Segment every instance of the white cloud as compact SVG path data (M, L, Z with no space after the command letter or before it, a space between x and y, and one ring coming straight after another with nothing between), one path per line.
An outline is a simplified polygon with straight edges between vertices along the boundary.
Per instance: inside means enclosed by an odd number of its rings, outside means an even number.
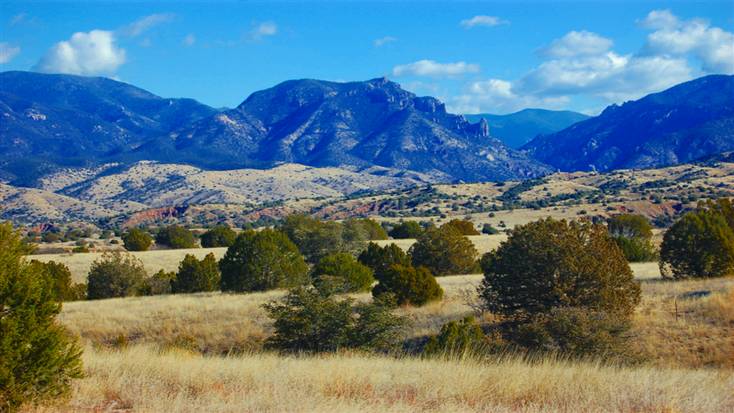
M10 25L11 27L22 23L28 20L27 17L28 17L27 13L20 13L13 16L10 21Z
M21 50L19 46L13 46L6 42L0 42L0 64L9 63L15 56L19 54Z
M374 41L373 43L375 47L381 47L387 44L392 43L398 40L397 38L390 36L386 36L375 40Z
M500 18L495 16L482 15L478 15L468 19L462 20L460 23L461 26L468 29L472 28L476 26L485 26L492 27L505 24L509 24L509 22Z
M73 34L69 40L59 42L50 49L34 68L34 70L44 72L86 75L113 74L119 66L125 62L126 57L125 50L116 46L114 34L110 31L98 30L93 30L89 32L78 32Z
M555 39L549 46L541 49L541 54L545 56L558 58L563 57L569 57L585 55L597 55L606 52L613 46L613 41L594 33L586 31L571 31L559 39Z
M271 21L263 22L257 25L250 33L251 39L255 40L259 40L265 37L274 35L278 33L278 28L276 24Z
M470 83L463 94L448 100L449 110L455 113L480 113L489 111L500 114L514 112L524 108L533 107L538 108L557 109L565 107L570 100L567 96L549 97L541 97L529 95L522 95L515 92L512 82L500 79L491 79Z
M194 34L193 33L189 33L183 38L182 43L184 45L188 47L193 46L196 42L196 38Z
M412 63L395 66L392 71L394 76L412 75L419 76L455 76L470 73L474 73L479 72L479 65L467 63L462 61L450 63L441 63L431 60L424 59Z
M649 13L642 25L655 30L647 36L647 44L643 50L643 54L652 55L676 56L693 55L702 62L702 69L709 73L734 73L734 34L717 27L711 27L709 23L701 19L694 19L682 21L675 16L668 10L656 10Z
M124 35L134 37L139 36L151 28L158 25L169 22L175 18L175 15L171 13L159 13L145 16L124 27L120 32Z

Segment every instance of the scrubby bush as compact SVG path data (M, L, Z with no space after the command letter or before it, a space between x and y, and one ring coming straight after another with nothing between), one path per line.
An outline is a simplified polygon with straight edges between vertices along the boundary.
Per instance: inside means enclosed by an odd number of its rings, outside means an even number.
M68 394L72 379L82 377L81 351L77 343L55 320L61 309L61 303L57 301L56 280L52 279L42 266L27 264L22 257L32 250L21 241L21 235L8 223L0 223L0 411L9 412L18 410L22 405L61 398Z
M477 231L472 222L466 220L454 219L442 225L441 227L450 227L456 229L460 233L465 236L474 235L479 235L481 234Z
M83 284L76 284L72 283L72 276L70 270L66 265L54 261L42 262L33 259L29 264L35 273L43 273L51 281L55 299L60 302L67 301L83 300L86 296L86 286Z
M203 248L226 247L232 246L237 235L230 227L221 225L223 226L217 226L207 231L201 235L201 244Z
M630 316L640 299L640 285L634 278L628 263L605 227L587 222L570 222L548 218L517 227L510 232L509 238L494 251L486 254L482 259L484 279L479 291L486 307L489 311L510 317L521 318L547 312L557 307L578 307L605 311L625 317Z
M328 293L311 288L300 287L290 291L281 301L268 303L264 307L274 322L275 333L265 342L268 347L288 352L332 352L340 349L389 350L397 345L401 329L406 321L390 313L392 306L387 296L384 300L377 300L373 303L355 305L352 298L337 299Z
M98 299L136 295L146 275L142 262L138 259L129 254L122 253L117 252L106 252L98 259L93 262L88 275L87 290L87 295L88 299Z
M409 251L414 266L424 266L437 276L453 274L464 274L471 273L475 268L478 253L472 242L452 226L445 226L438 228L429 228L418 239Z
M406 266L411 266L411 259L403 250L394 243L381 247L374 243L370 242L368 246L358 257L359 262L365 265L373 270L374 276L378 281L382 279L389 267L396 264Z
M147 251L150 247L152 243L153 239L149 234L141 229L137 228L132 228L127 232L122 235L123 244L125 249L129 251Z
M480 326L471 315L459 321L451 321L443 325L438 335L431 337L424 348L424 354L429 355L457 355L472 354L483 350L486 345L486 338Z
M482 228L482 233L487 235L491 235L498 234L499 232L499 230L498 230L491 225L492 224L485 223Z
M395 239L410 239L417 238L421 236L424 230L418 222L412 221L405 221L393 227L389 232L389 236Z
M345 239L357 242L362 242L366 240L384 240L388 239L388 235L382 226L377 222L368 218L362 219L352 219L346 220L344 223Z
M610 234L613 238L624 254L628 261L633 262L651 261L657 259L657 255L654 247L652 243L652 226L646 218L640 215L626 214L619 214L608 219L608 229Z
M384 294L393 294L397 303L401 305L407 304L416 306L420 306L432 301L440 300L443 296L443 290L437 282L435 278L426 267L416 267L409 266L393 265L383 274L378 284L373 288L372 293L374 297L379 297Z
M357 261L352 255L344 253L336 253L323 258L313 267L312 276L315 286L319 287L323 284L329 284L330 288L334 288L340 292L356 292L369 291L374 281L373 270Z
M676 278L697 277L702 278L723 276L734 274L734 231L730 225L726 210L730 205L727 200L718 204L713 203L703 204L695 211L687 213L670 228L664 234L660 255L660 268L662 276Z
M171 225L166 227L159 229L156 238L156 243L168 246L174 249L179 249L192 248L196 247L196 239L193 233L188 229L178 225Z
M362 249L367 239L367 232L361 229L359 225L350 225L347 231L345 225L335 222L322 222L304 215L290 215L284 219L279 228L297 246L308 262L314 263L328 255L341 252L356 253Z
M172 271L167 272L161 269L154 275L145 279L139 289L139 294L144 296L163 295L172 293L172 283L176 278L176 273Z
M234 243L227 251L219 264L221 272L221 290L227 292L262 291L277 288L288 288L308 283L308 267L297 247L282 232L268 229L257 232L251 230L240 233Z
M178 271L175 278L171 283L171 291L174 293L189 293L213 291L220 289L220 273L216 259L213 253L208 253L202 260L198 260L194 255L187 254L179 265Z
M556 353L565 355L578 357L594 355L599 356L623 356L629 351L626 334L630 327L629 320L604 311L595 311L587 308L569 307L557 307L544 314L535 314L528 322L520 324L508 330L505 334L508 341L525 349L531 351Z

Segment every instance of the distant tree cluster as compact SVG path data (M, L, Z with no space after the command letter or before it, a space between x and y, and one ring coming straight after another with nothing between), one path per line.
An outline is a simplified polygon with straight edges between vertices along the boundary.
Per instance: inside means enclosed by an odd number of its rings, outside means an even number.
M652 225L644 216L631 214L620 214L610 217L607 223L609 233L623 252L629 262L655 261L658 257L652 242Z

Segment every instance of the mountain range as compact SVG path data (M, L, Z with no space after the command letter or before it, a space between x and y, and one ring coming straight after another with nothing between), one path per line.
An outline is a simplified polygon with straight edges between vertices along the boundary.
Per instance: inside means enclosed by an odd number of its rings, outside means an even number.
M21 72L0 73L0 108L3 118L0 135L0 177L17 185L33 185L42 176L62 167L91 167L112 162L132 163L143 160L188 164L208 169L269 168L284 163L297 163L318 167L338 167L353 170L381 167L427 174L437 181L467 181L524 179L546 174L550 168L507 146L489 134L486 122L470 123L462 116L447 113L444 104L432 97L419 97L400 88L399 84L383 79L343 83L314 80L292 80L253 94L235 109L219 111L189 99L164 99L136 87L109 79Z
M481 114L469 114L465 115L468 121L475 123L485 119L490 127L490 134L499 139L512 148L519 148L537 136L549 134L565 129L573 124L589 118L586 114L570 111L560 111L540 109L524 109L517 112L504 115L498 115L485 113Z
M564 130L536 138L521 148L528 154L538 160L564 171L591 170L607 171L624 168L648 168L688 162L714 154L734 150L734 75L710 75L677 85L662 92L651 94L641 99L607 107L600 115L574 124Z

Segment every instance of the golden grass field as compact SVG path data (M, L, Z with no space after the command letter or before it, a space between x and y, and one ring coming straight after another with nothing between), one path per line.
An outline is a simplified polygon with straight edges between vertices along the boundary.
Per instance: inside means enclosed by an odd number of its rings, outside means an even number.
M346 353L322 356L285 356L262 351L262 345L273 329L261 305L284 295L284 291L243 294L208 293L125 298L65 303L58 320L82 340L87 377L76 382L70 399L45 407L33 407L27 411L244 412L344 412L359 411L404 412L412 411L441 412L487 411L500 412L734 412L734 278L676 281L661 280L656 262L631 265L642 285L643 299L635 315L631 337L632 351L644 361L638 365L613 365L599 361L574 361L554 359L528 360L511 355L487 359L442 360ZM439 277L446 294L442 301L418 308L404 307L396 310L411 321L404 338L418 338L437 333L445 322L472 314L481 275ZM175 269L185 253L223 255L225 248L187 250L165 250L135 253L150 272ZM76 281L84 281L86 270L98 254L32 256L37 259L62 261L71 267ZM481 253L496 247L504 239L503 235L470 237ZM685 293L707 291L709 295L684 299ZM404 248L409 248L413 240L390 240ZM369 300L369 294L356 294L356 300Z

